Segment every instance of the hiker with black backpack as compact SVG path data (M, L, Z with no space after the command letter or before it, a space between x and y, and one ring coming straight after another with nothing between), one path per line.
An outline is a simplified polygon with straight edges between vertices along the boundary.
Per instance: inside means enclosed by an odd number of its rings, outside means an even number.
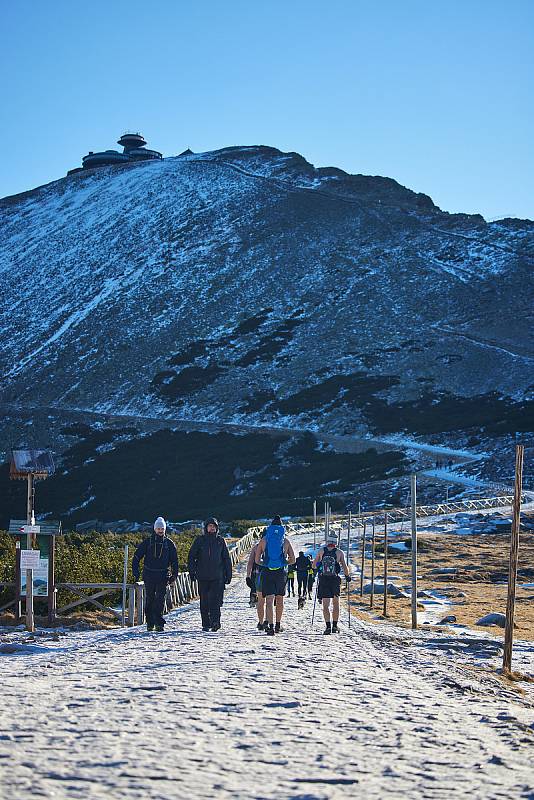
M232 578L232 565L226 542L219 532L219 522L213 517L206 520L203 534L196 538L191 547L188 558L188 567L190 579L198 581L202 627L203 631L218 631L221 626L221 610L225 585L230 583Z
M132 560L132 570L134 581L138 583L140 574L140 562L143 558L143 579L145 587L147 631L160 633L164 631L165 620L163 616L167 584L176 581L179 569L176 547L174 543L166 534L166 523L163 517L158 517L154 523L154 533L149 537L144 539L137 547Z
M347 584L350 582L351 578L343 551L337 547L337 534L330 533L325 546L320 549L314 561L314 566L318 569L319 573L317 592L317 598L322 604L325 627L324 634L338 633L339 607L339 601L341 585L340 573L343 571ZM330 606L332 602L332 616L330 612Z
M308 583L308 576L309 570L312 565L312 561L310 557L305 555L304 551L300 551L295 563L297 575L298 601L299 607L303 607L307 595Z
M295 564L295 557L293 549L281 520L280 516L276 516L267 528L264 536L258 544L255 558L262 564L261 577L261 591L266 601L266 616L268 624L266 632L269 636L281 632L281 621L283 613L287 571L288 564ZM275 602L276 604L276 622L275 619Z

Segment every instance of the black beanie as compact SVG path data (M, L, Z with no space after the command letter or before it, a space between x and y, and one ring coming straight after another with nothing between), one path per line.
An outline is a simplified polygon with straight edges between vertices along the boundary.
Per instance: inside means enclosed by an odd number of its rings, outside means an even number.
M213 517L207 519L204 523L204 533L208 533L207 529L209 524L213 524L215 525L217 530L216 531L218 534L219 530L219 524L217 519Z
M282 524L283 524L280 516L278 515L274 517L271 524L274 525L282 526Z

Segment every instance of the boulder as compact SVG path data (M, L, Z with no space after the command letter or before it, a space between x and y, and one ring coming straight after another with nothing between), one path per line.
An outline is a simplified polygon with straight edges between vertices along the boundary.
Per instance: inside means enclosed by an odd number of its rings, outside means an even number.
M504 614L495 612L486 615L479 619L475 624L478 626L490 626L495 625L504 628L506 619Z
M400 589L393 583L387 583L387 595L396 598L409 598L409 595L404 592ZM375 582L374 587L374 593L380 595L384 595L384 584ZM363 590L364 594L370 594L372 590L372 584L370 583L365 585Z
M457 619L455 615L449 615L445 617L438 623L438 625L442 625L454 623L458 620Z

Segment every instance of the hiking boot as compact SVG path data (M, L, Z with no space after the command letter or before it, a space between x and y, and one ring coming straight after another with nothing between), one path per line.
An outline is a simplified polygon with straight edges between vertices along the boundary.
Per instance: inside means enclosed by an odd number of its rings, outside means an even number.
M147 625L147 632L154 632L155 628L155 626L153 625Z
M330 635L332 633L331 624L332 623L328 622L327 621L325 629L323 633L326 635Z
M267 635L274 636L275 634L274 626L271 624L270 623L266 629L265 628Z
M258 622L257 627L258 630L261 631L265 630L265 623L263 622Z
M332 633L339 633L338 623L335 620L332 624Z
M212 625L211 630L213 632L217 632L221 627L220 623L216 623L215 625Z
M274 626L275 633L279 633L283 630L281 626L280 622L276 622L275 627Z
M202 627L202 631L207 632L211 629L209 625L203 625Z
M164 627L162 626L156 626L154 629L156 633L163 633L164 631Z

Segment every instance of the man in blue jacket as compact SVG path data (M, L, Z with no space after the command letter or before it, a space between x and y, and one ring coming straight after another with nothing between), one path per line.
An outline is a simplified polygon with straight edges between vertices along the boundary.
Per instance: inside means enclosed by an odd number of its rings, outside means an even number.
M143 580L145 585L146 603L146 622L148 631L163 632L165 623L163 612L167 585L176 580L179 570L176 546L172 540L166 536L166 522L162 517L158 517L154 524L154 533L139 544L133 556L132 567L134 581L138 582L140 573L140 562L143 558Z
M188 558L188 567L191 580L198 580L202 626L203 631L217 631L221 628L220 618L225 584L230 584L232 577L232 564L225 540L219 533L219 522L213 517L204 522L204 533L196 538L191 547Z

